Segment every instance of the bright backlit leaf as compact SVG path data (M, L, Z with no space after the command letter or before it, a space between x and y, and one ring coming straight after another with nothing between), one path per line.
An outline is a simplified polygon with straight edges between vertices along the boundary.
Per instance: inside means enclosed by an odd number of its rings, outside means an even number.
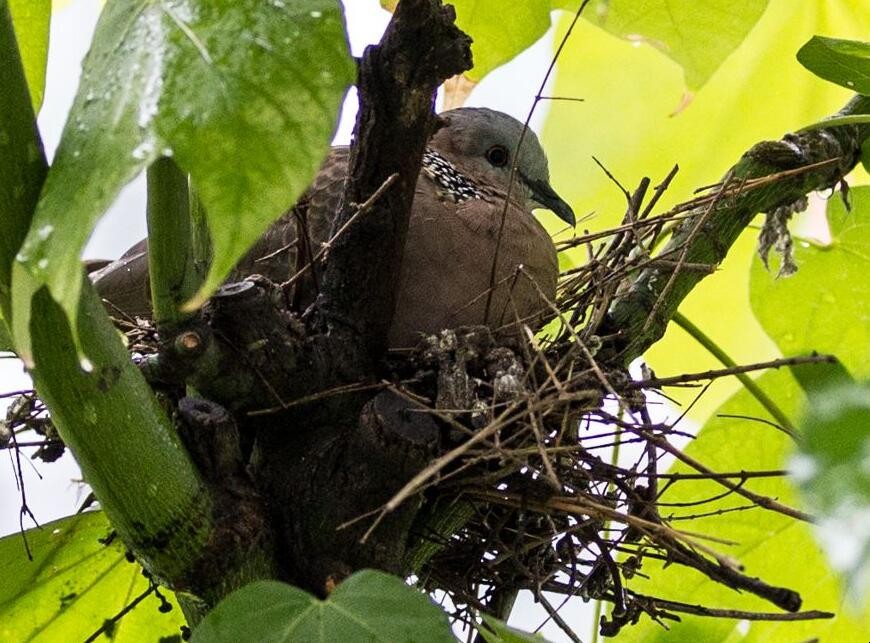
M15 534L0 539L0 627L0 641L83 641L148 589L149 583L142 575L140 565L126 561L124 545L117 540L106 542L112 530L102 513L92 512L69 517L27 531L27 542L33 552L33 561L28 560L21 535ZM147 596L113 626L111 640L115 643L135 643L179 635L184 619L171 594L165 593L173 608L167 613L158 612L161 601L153 595Z
M195 630L192 643L236 643L240 641L326 643L360 641L391 643L402 641L425 641L429 643L455 643L446 614L423 593L406 585L401 579L376 570L363 570L346 579L332 592L327 600L321 600L302 590L286 584L273 581L258 581L234 592L218 605Z
M472 50L474 66L466 75L474 81L478 81L495 68L507 62L530 46L545 34L550 25L550 0L531 0L511 4L508 11L501 0L454 0L450 2L456 9L458 26L473 38Z
M689 503L668 512L673 517L704 514L697 518L675 520L672 526L698 534L705 534L737 543L733 546L706 543L743 564L746 573L770 584L799 591L804 601L802 609L834 612L834 619L788 622L745 621L684 615L680 623L667 622L668 630L644 617L638 626L623 628L619 642L656 643L699 641L706 643L766 643L772 641L860 641L866 638L866 618L843 604L840 582L816 544L811 525L762 508L748 508L749 501L732 493L722 497L726 489L713 481L686 480L672 485L660 499L666 503ZM764 422L773 420L746 390L740 390L720 407L684 452L716 472L781 471L795 449L792 439ZM651 579L633 578L632 587L635 591L688 603L728 609L779 612L773 605L745 592L738 593L691 570L647 559L642 569ZM788 416L796 418L804 399L801 388L786 369L766 373L757 382ZM745 480L743 487L794 507L801 507L798 495L787 477L775 476ZM695 471L678 463L669 472ZM699 505L698 500L718 498Z
M580 226L597 232L617 224L626 209L621 193L591 159L594 155L630 190L646 175L655 185L678 163L680 170L663 197L659 211L692 197L696 188L717 182L745 151L760 140L775 139L840 110L853 93L813 77L795 60L795 52L815 33L824 32L858 40L870 33L870 11L852 0L805 2L773 0L748 36L680 113L671 116L685 90L681 69L649 47L633 45L580 21L561 56L552 95L583 98L585 102L551 102L542 140L549 156L552 182L578 213L594 213ZM738 363L747 364L779 356L777 346L768 338L750 309L748 270L754 260L758 231L750 228L739 240L717 272L703 281L682 304L679 311L696 324ZM698 372L722 366L693 339L672 323L665 336L644 356L659 375ZM691 409L688 416L701 423L740 386L734 379L721 379ZM690 388L670 391L685 409L698 392ZM586 249L574 250L577 264L586 262ZM557 42L569 22L564 17L556 36ZM711 41L718 38L715 30L707 35ZM744 3L730 3L735 11Z
M199 300L217 287L256 238L291 205L309 182L329 146L341 101L353 72L337 0L300 0L295 2L247 0L177 0L155 3L117 0L106 5L98 23L93 45L84 63L81 83L30 231L18 259L39 283L45 283L70 317L74 318L83 276L78 257L94 225L123 186L160 155L173 154L179 165L191 174L207 210L215 257Z
M613 34L636 43L646 43L662 52L683 67L686 84L690 90L696 90L706 82L724 61L741 43L765 11L769 0L746 0L740 3L729 0L706 0L702 2L691 0L598 0L587 7L584 16ZM575 11L580 0L554 0L553 6Z
M867 303L870 297L864 285L867 268L869 187L852 190L853 211L848 214L837 197L828 204L832 239L831 246L798 245L799 273L787 279L775 279L755 260L750 288L753 309L766 330L786 355L812 351L835 352L853 373L866 374L870 357ZM728 641L735 637L749 641L822 639L859 641L863 633L860 605L843 605L840 580L816 547L812 527L768 510L748 509L722 515L715 515L676 523L689 531L709 533L739 544L724 551L746 565L747 572L773 584L798 590L805 599L804 608L831 611L837 616L829 621L797 623L753 623L747 628L734 622L686 617L667 637L659 627L648 623L628 633L627 641L687 640ZM824 498L807 509L830 511L846 502L863 503L867 460L863 437L869 420L858 417L867 412L827 392L822 398L811 397L803 427L810 432L804 447L815 455L824 454L825 467L814 461L798 470L818 472ZM772 419L746 391L740 391L718 409L685 452L715 471L781 470L796 449L791 440L763 422ZM653 582L638 581L637 589L677 600L714 606L769 611L761 600L734 592L686 571L671 567L652 574ZM804 401L803 389L788 371L778 371L763 375L757 382L788 417L796 418ZM747 480L745 487L788 505L800 506L800 499L786 479L776 477ZM687 482L675 485L661 498L665 502L688 502L722 493L713 482ZM854 562L866 556L866 531L855 530L854 540L840 539L841 555L851 552L853 579L858 584L862 568ZM705 507L704 512L747 506L747 502L731 495ZM852 469L847 477L833 473L834 454L848 458ZM819 391L820 383L808 387L814 367L808 364L800 378L804 389ZM843 382L843 373L836 369L819 369L819 373ZM799 574L794 569L794 551L801 555ZM841 421L840 413L849 416L838 428L824 423ZM862 520L857 510L845 520ZM687 471L686 466L676 465L672 471ZM700 514L698 506L689 511Z
M795 258L800 270L791 277L776 279L774 270L766 271L758 259L753 262L750 287L752 308L767 333L785 355L805 354L812 351L835 354L855 378L870 377L870 281L867 277L870 272L870 187L856 187L850 191L851 212L847 212L839 195L835 194L828 202L828 220L831 237L830 245L823 245L797 240L795 244Z
M596 0L585 8L583 17L615 35L637 43L646 43L668 56L684 69L686 85L693 91L704 84L722 63L740 44L764 12L769 0L753 0L737 3L726 0L709 0L699 3L688 0ZM499 0L456 0L450 3L457 9L457 24L473 38L474 68L465 76L476 82L523 51L545 34L551 23L550 14L552 10L561 9L574 13L581 4L580 0L533 0L511 4L509 12ZM397 0L381 0L381 5L390 10L395 8Z

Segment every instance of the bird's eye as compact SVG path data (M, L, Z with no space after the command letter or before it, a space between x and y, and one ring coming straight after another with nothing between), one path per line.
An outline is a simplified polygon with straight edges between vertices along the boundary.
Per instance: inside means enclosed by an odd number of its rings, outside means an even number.
M503 167L508 164L509 156L507 149L501 145L494 145L486 151L485 157L494 167Z

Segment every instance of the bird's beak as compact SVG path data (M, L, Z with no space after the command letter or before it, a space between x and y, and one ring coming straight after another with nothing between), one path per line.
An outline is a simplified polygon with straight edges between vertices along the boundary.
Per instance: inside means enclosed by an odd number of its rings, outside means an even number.
M527 180L526 182L532 190L532 200L555 213L558 217L573 227L576 223L574 213L572 209L553 189L548 182L540 180Z

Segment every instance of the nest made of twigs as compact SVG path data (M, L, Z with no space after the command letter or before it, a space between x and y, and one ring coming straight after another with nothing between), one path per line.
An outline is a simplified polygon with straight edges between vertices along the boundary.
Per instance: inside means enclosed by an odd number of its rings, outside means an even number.
M684 456L674 440L686 441L676 423L652 422L648 398L669 382L695 383L734 372L730 369L661 380L646 372L640 381L630 375L603 324L611 304L628 286L633 272L666 259L651 257L662 234L708 202L703 197L656 218L648 216L659 192L645 208L631 198L623 224L609 231L578 236L559 244L560 250L586 247L589 261L562 274L557 302L545 302L554 320L542 338L529 335L522 345L498 346L487 328L460 329L432 337L420 352L393 360L391 392L415 403L416 411L433 416L447 430L442 452L398 493L380 515L419 493L426 499L412 531L406 567L426 590L444 592L452 600L454 617L473 625L480 610L506 617L517 591L529 590L571 639L576 637L543 592L613 604L600 623L601 634L613 635L645 614L656 621L679 620L681 612L736 618L774 618L778 615L721 610L640 594L631 588L637 575L655 576L656 567L643 564L650 559L689 567L724 585L755 594L789 613L792 619L830 616L820 612L798 612L802 601L797 593L745 575L731 558L718 553L716 539L683 532L663 516L658 504L663 490L677 479L708 479L757 506L798 517L797 513L742 486L754 472L717 472ZM56 458L63 447L41 404L30 391L9 409L2 437L8 446L25 430L34 430L44 438L36 456ZM144 320L116 319L136 359L159 351L154 325ZM663 456L680 459L695 471L691 474L668 474L660 463ZM614 450L631 443L635 459L628 464L613 459Z

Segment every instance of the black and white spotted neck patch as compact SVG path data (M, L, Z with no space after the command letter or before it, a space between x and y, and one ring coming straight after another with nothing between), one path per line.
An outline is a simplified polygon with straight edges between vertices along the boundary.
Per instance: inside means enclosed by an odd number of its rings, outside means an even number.
M421 170L436 183L439 192L456 203L460 203L474 198L479 200L484 194L480 187L470 179L464 175L444 157L431 149L426 149L423 155Z

